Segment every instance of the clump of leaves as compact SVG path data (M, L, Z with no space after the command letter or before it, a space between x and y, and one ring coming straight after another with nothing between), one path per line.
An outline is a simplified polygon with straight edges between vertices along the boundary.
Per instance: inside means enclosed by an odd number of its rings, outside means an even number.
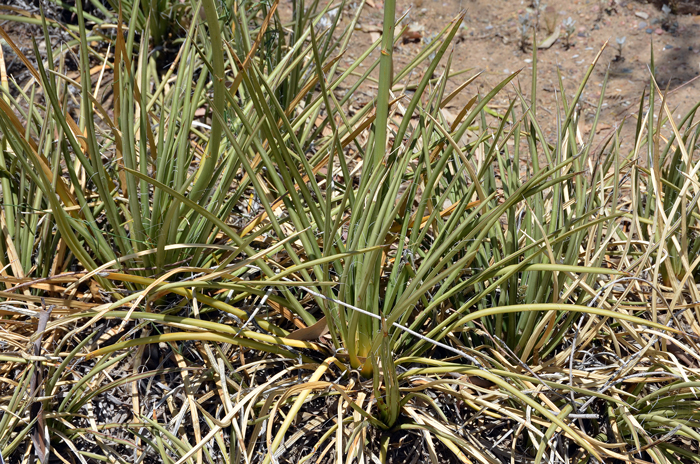
M566 50L570 49L572 45L571 39L576 30L575 25L576 21L569 17L563 21L562 24L564 31L564 46Z
M666 31L671 33L675 33L678 27L678 22L674 18L674 13L677 13L678 9L677 2L673 2L670 7L667 3L662 6L662 14L661 27Z
M83 459L177 462L275 462L291 450L305 453L299 461L322 460L333 450L337 460L390 462L403 434L420 436L426 459L437 462L439 448L463 461L497 462L505 456L524 461L618 459L645 452L663 461L697 456L698 402L695 397L698 325L692 305L700 297L693 282L700 242L688 232L698 227L695 107L677 126L652 77L650 99L642 98L632 151L621 152L621 128L595 141L607 78L585 139L577 107L600 53L573 96L560 84L559 132L545 136L536 107L536 59L531 95L520 92L500 113L488 104L518 77L516 72L482 95L471 87L478 74L447 90L455 75L449 50L462 18L456 18L407 64L394 70L393 47L401 37L393 1L386 0L382 37L364 50L351 50L350 43L362 10L296 3L293 16L284 18L273 5L238 3L223 17L213 0L202 0L206 26L194 14L173 66L161 77L148 58L145 36L135 48L135 27L120 27L112 58L91 50L84 20L79 21L80 81L65 73L65 54L54 54L45 22L46 58L36 48L37 67L15 47L34 79L23 87L5 80L0 116L3 203L2 264L10 287L3 293L7 344L16 350L37 347L30 357L4 352L0 447L3 457L75 454ZM90 69L112 74L112 101L100 99L102 79ZM78 122L65 109L73 92L80 92ZM359 103L366 85L376 86L377 97ZM450 121L444 108L452 102L462 108ZM308 432L317 433L311 446L299 442ZM425 62L417 82L406 80ZM42 295L53 310L36 305ZM661 133L665 120L673 134Z
M528 44L528 37L531 26L530 16L528 12L523 13L525 14L518 15L519 29L519 44L520 50L524 53Z
M624 61L623 50L624 45L626 41L626 36L622 36L624 37L616 37L617 53L614 59L614 61Z

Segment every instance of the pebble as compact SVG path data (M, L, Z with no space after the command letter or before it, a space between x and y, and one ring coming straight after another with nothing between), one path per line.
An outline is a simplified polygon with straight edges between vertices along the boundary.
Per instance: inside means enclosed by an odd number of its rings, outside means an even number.
M658 28L653 32L658 35L662 35L664 33L663 29L659 28Z
M664 50L668 50L673 49L673 45L668 44L668 46L667 44L664 48Z
M638 25L639 29L645 29L647 27L647 23L643 21L641 21Z
M653 33L653 29L649 28L647 28L646 31L647 34L651 34Z
M638 11L634 13L636 16L641 18L644 19L648 19L649 17L649 16L646 12Z

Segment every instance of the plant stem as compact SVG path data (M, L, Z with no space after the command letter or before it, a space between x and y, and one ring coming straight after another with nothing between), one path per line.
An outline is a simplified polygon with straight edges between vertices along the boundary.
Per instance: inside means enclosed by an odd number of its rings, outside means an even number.
M374 137L375 141L374 149L371 166L376 169L382 161L386 147L387 129L389 106L389 96L393 78L393 44L394 34L395 0L386 0L384 8L384 16L383 31L380 64L380 72Z

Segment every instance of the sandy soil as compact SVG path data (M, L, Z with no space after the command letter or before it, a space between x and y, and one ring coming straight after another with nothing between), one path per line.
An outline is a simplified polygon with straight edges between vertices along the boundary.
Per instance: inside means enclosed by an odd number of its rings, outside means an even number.
M557 100L561 99L557 75L557 68L561 75L568 99L574 95L590 64L607 41L608 45L604 51L582 97L583 129L593 116L606 70L610 72L599 131L613 128L627 116L637 113L644 88L649 88L650 76L649 66L652 48L657 71L656 78L662 89L670 88L669 105L678 119L700 100L700 79L694 80L700 73L700 16L670 12L666 13L658 5L642 1L618 0L541 0L538 15L534 2L521 0L398 0L397 16L408 12L406 23L421 36L419 40L406 40L395 49L395 69L404 66L431 37L462 11L466 10L463 26L454 47L453 70L473 68L473 71L453 80L450 88L454 88L473 73L484 71L478 82L482 94L514 71L522 69L521 75L517 78L525 94L529 95L532 70L532 30L537 27L537 42L541 44L558 26L562 33L549 48L538 48L538 76L537 105L543 125L550 136L556 133L556 117L546 117L546 113L556 114ZM375 0L363 13L360 21L364 32L357 35L358 45L367 46L383 21L382 2ZM447 108L456 113L473 94L475 89L469 88ZM505 106L515 94L514 87L510 87L496 98L496 108ZM567 42L564 24L569 18L574 21L572 34ZM628 140L636 123L632 120L623 131ZM352 60L358 55L351 47L345 60ZM520 32L523 24L529 27L525 36ZM370 88L367 97L373 96Z

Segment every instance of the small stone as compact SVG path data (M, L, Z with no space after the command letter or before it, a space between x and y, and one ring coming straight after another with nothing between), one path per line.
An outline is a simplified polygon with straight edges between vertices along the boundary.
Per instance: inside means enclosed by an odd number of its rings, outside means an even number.
M673 49L673 45L668 44L668 46L667 44L664 48L664 50L668 50Z
M641 21L638 25L639 29L645 29L647 27L647 23L643 21Z
M649 16L646 12L638 11L634 13L636 14L635 15L640 18L645 19L645 20L649 18Z
M649 28L647 28L646 31L647 34L651 34L653 33L653 29Z
M577 35L578 37L585 38L586 36L587 35L583 32L579 32Z
M662 30L664 29L659 28L655 29L654 33L658 35L663 35L664 31Z

